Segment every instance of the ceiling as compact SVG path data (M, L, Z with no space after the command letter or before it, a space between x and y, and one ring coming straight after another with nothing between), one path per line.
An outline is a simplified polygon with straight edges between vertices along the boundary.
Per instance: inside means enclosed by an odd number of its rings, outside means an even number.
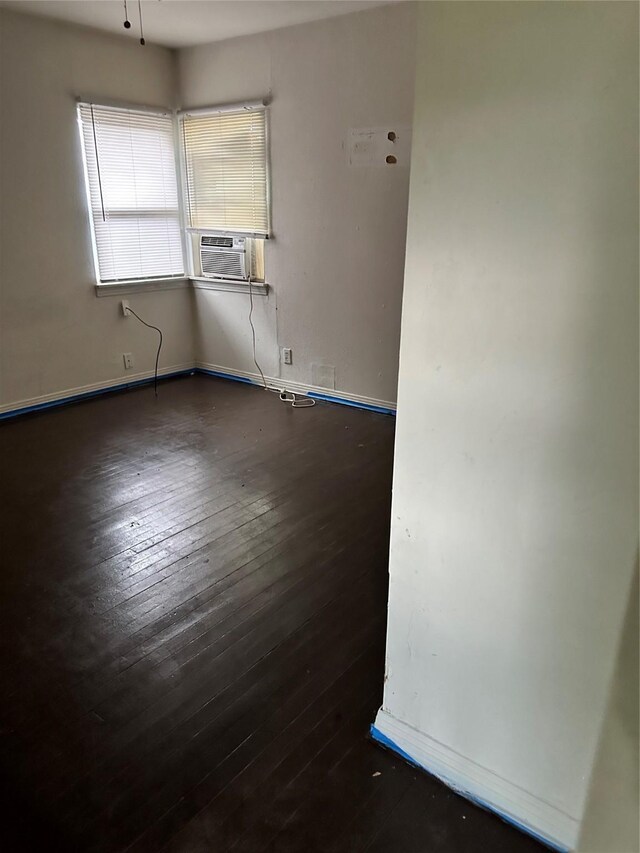
M144 34L148 42L175 48L216 41L322 19L386 4L392 0L141 0ZM128 31L124 27L124 0L7 0L0 5L20 11L98 28L132 38L139 39L138 0L128 0L129 19L133 25Z

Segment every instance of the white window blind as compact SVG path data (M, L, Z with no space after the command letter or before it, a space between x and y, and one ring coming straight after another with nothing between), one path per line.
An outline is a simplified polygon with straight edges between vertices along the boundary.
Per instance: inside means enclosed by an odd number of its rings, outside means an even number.
M171 114L142 111L86 104L79 104L79 117L84 154L99 281L103 282L183 276L184 272L174 141L174 126Z
M230 111L184 114L181 119L186 179L186 198L188 219L191 228L265 237L269 234L266 117L264 108L246 108Z

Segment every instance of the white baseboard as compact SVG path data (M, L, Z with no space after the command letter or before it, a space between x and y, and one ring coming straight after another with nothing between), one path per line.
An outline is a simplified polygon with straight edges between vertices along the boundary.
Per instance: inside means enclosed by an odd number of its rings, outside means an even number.
M340 391L274 377L265 376L268 383L276 387L282 387L294 392L332 401L388 413L396 413L396 403L347 392ZM259 373L237 370L223 366L202 362L196 362L196 369L216 375L261 385L262 379Z
M538 797L451 749L394 717L385 710L380 709L371 732L373 738L438 778L458 793L476 803L495 812L502 818L554 848L562 851L573 850L578 840L579 821L552 804Z
M69 388L55 392L0 405L0 415L11 413L17 414L27 411L45 407L49 404L68 402L102 392L123 388L145 382L154 377L154 370L148 370L133 374L86 385ZM195 370L193 362L163 368L158 371L158 377L164 377L188 372Z
M15 401L0 406L0 418L20 414L49 406L78 400L91 395L124 388L145 382L152 378L155 373L151 370L99 382L68 388L55 392ZM349 405L386 413L395 413L396 403L296 382L290 382L267 376L267 382L277 387L282 386L294 392ZM200 371L222 377L261 385L262 380L259 374L202 362L189 362L161 369L158 373L159 377L170 376L191 371Z

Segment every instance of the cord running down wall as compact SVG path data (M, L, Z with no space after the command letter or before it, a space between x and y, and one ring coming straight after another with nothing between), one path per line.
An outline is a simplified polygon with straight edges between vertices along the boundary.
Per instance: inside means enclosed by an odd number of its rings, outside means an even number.
M252 338L253 361L260 374L265 390L278 394L282 402L290 403L293 408L309 408L315 405L315 400L305 396L280 388L268 385L263 371L257 360L256 347L256 336L255 329L252 318L253 310L253 294L251 276L248 281L250 303L249 318L249 323L251 328Z
M144 321L131 307L127 305L125 310L131 314L141 323L145 326L158 332L159 336L159 342L155 360L154 381L154 393L157 398L158 394L157 387L159 359L163 341L163 332L157 327Z

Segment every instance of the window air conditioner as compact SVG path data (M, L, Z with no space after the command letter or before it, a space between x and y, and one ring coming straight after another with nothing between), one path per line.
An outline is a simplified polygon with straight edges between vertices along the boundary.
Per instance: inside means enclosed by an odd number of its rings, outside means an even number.
M248 239L242 237L200 235L200 255L202 275L207 278L220 278L247 281L249 277Z

